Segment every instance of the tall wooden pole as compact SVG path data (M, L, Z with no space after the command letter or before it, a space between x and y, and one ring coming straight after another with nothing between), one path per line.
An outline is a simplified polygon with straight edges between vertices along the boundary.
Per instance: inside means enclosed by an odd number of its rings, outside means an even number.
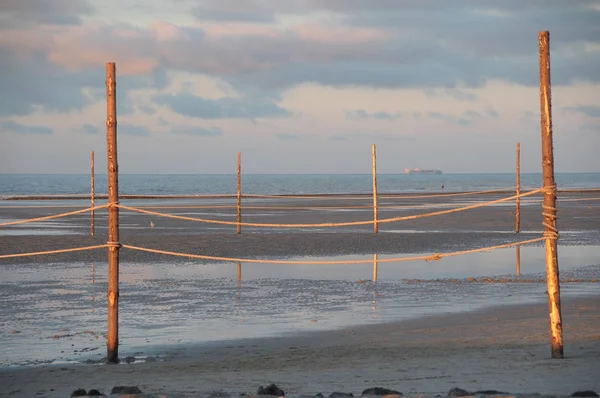
M519 196L521 192L520 173L520 143L517 143L516 150L516 199L515 222L516 222L515 229L516 233L520 233L520 198Z
M373 200L374 222L374 233L378 233L378 214L377 191L377 182L376 159L376 145L372 143L372 162L373 184Z
M92 149L91 154L91 208L92 206L91 215L91 236L95 236L95 212L93 209L95 205L95 167L94 152Z
M237 161L237 234L241 234L241 152L238 152Z
M516 275L519 276L521 272L521 248L522 247L518 246L516 248Z
M118 363L118 312L119 290L119 211L117 205L119 200L118 189L117 135L116 90L116 70L115 63L106 63L107 112L107 144L108 166L108 198L110 206L108 208L108 313L107 363Z
M540 81L541 132L542 140L542 157L544 196L543 203L543 209L545 232L546 263L547 285L551 342L551 358L564 358L561 308L557 243L558 238L556 200L556 188L554 174L554 164L552 130L550 62L549 31L542 31L538 33L539 49Z

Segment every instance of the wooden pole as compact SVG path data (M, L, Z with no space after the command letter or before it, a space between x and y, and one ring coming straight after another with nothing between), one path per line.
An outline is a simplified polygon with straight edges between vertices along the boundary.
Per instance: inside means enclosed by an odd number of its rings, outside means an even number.
M378 254L374 254L373 273L373 281L376 282L378 278Z
M115 63L106 63L107 112L107 145L108 167L108 198L110 206L108 208L108 311L107 363L118 363L118 311L119 289L119 211L117 205L119 200L118 189L117 135L116 90L116 70Z
M516 248L516 275L519 276L521 272L521 248L522 247L518 246Z
M238 152L237 161L237 224L237 234L241 234L241 152Z
M91 154L91 208L92 206L91 215L91 236L95 236L95 210L94 212L93 208L95 205L95 167L94 152L92 149Z
M515 220L516 224L515 225L515 229L516 233L520 233L520 198L519 196L521 192L520 173L520 143L517 143L516 150L516 194L517 196L516 201Z
M378 233L378 214L377 191L377 182L376 159L376 145L372 143L372 162L373 184L373 200L374 222L374 233Z
M241 262L238 262L237 267L237 271L238 281L241 281L242 275L242 269Z
M546 256L546 263L547 285L551 342L551 358L564 358L563 345L562 323L557 243L558 238L556 200L556 188L554 174L554 164L552 130L551 95L549 31L542 31L538 33L539 48L540 82L541 135L542 139L542 157L544 197L543 201L544 229Z

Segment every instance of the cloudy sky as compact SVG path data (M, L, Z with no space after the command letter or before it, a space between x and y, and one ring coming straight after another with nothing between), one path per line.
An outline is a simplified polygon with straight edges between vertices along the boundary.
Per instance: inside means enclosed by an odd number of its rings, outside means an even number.
M97 170L106 170L105 117L105 63L113 60L117 66L119 168L122 173L235 173L238 150L242 152L244 173L371 173L371 144L377 144L379 172L400 172L406 167L438 168L448 172L513 172L516 142L521 142L523 172L538 172L541 168L539 97L538 30L549 30L551 34L554 133L556 172L600 172L600 0L83 0L1 0L0 9L0 173L88 173L90 150L96 150Z

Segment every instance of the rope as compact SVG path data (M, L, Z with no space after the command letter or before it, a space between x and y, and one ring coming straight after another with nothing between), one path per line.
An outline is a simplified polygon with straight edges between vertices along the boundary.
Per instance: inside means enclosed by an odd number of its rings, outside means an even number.
M555 222L558 217L556 214L557 210L555 206L549 206L542 204L544 220L542 223L546 229L543 233L544 238L557 240L559 237L558 230L555 225ZM542 190L545 195L553 195L556 199L556 194L557 188L555 184L551 186L543 187Z
M426 195L405 195L401 193L391 194L381 194L377 196L380 198L391 198L414 199L418 199L436 197L441 197L464 196L493 193L499 193L505 191L512 191L516 189L516 187L511 187L509 188L502 188L480 191L475 191L452 193L445 193L447 194L433 192ZM364 199L373 195L365 192L362 197L342 197L343 193L336 197L329 196L309 195L272 195L250 194L243 194L242 197L255 198L266 198L289 199L324 199L328 200L333 199L340 199L355 200Z
M105 204L106 205L102 205L84 209L70 212L47 216L30 219L0 223L0 227L11 225L15 225L28 223L41 221L59 218L83 213L104 208L110 206Z
M119 208L136 212L162 217L191 221L225 225L235 225L259 227L293 228L316 227L335 227L348 226L367 225L375 223L389 223L399 221L442 215L484 207L490 205L514 200L519 197L524 197L533 195L543 191L539 189L530 192L496 200L459 208L408 216L396 217L384 219L364 221L336 223L302 224L282 224L260 223L253 223L215 220L174 215L145 210L133 207L122 205L118 205Z
M123 248L151 253L206 260L245 263L285 264L308 265L325 265L348 264L361 264L372 263L374 260L343 260L321 261L283 260L252 259L246 258L240 258L222 257L192 254L153 249L123 244ZM432 261L439 260L446 257L482 252L498 249L525 245L538 242L545 240L543 237L522 241L476 249L467 250L448 253L437 253L429 256L425 255L410 257L402 257L383 259L378 259L377 262L382 263L399 262L419 260Z
M91 250L103 248L107 247L109 245L105 244L103 245L99 245L83 247L76 248L62 249L47 251L34 252L26 253L20 253L14 254L0 255L0 259L13 258L30 256L45 255L64 253Z

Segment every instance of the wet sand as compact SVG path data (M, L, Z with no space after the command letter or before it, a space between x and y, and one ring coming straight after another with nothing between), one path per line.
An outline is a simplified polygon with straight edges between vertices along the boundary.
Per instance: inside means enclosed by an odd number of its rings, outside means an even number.
M395 389L406 394L424 393L428 395L445 394L454 386L469 390L494 389L511 393L534 393L569 395L578 390L600 390L598 359L600 355L600 295L586 298L571 298L563 301L565 359L551 359L546 304L503 306L475 312L434 316L394 323L332 331L301 334L279 338L247 339L205 347L181 346L167 352L155 362L112 365L53 365L23 369L5 368L0 370L0 396L23 396L66 397L76 388L96 388L107 393L114 385L137 385L145 393L178 393L184 396L205 396L218 389L233 395L255 393L257 386L275 382L290 396L341 391L359 394L365 388L379 386Z

